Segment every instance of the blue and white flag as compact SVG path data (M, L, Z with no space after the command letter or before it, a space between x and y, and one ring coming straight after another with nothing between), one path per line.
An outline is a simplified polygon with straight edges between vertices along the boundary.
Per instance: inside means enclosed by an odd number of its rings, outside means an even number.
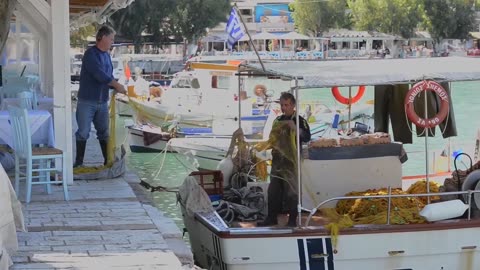
M226 32L228 33L228 37L227 42L229 48L232 49L235 43L242 38L245 34L245 32L241 24L239 16L236 11L235 8L232 8L229 19L226 26Z

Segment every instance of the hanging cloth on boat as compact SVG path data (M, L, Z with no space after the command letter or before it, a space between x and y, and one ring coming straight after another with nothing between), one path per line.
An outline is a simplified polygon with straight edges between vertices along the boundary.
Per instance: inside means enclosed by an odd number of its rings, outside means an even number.
M438 125L439 129L442 133L443 138L448 138L453 136L457 136L456 123L455 124L453 105L450 88L448 82L443 82L439 84L447 91L449 100L449 113L446 119ZM427 97L428 101L427 106L427 118L430 118L434 116L439 112L441 101L439 97L435 93L431 91L427 91ZM419 116L423 117L425 113L425 97L422 92L415 100L415 110ZM420 127L416 127L417 136L422 137L425 135L424 129ZM435 136L435 128L431 128L429 131L429 136L431 137Z
M405 97L409 89L409 84L402 84L400 85L377 85L374 89L374 120L375 132L382 132L389 133L389 119L391 123L393 131L394 140L406 144L412 144L412 132L411 134L412 124L405 116L405 108L404 103Z
M375 132L389 132L389 119L391 122L394 137L394 141L398 141L407 144L412 144L412 123L406 118L404 102L405 97L410 88L408 84L400 85L381 85L375 86L374 120ZM442 87L447 91L449 97L450 111L448 117L438 126L443 133L443 137L446 138L457 135L452 102L448 83L441 83ZM428 104L428 117L432 117L437 114L440 107L440 100L437 95L430 91L427 92ZM419 94L415 101L415 110L418 115L423 116L424 112L424 94ZM424 135L423 128L416 127L418 137ZM430 129L429 135L434 136L436 130Z

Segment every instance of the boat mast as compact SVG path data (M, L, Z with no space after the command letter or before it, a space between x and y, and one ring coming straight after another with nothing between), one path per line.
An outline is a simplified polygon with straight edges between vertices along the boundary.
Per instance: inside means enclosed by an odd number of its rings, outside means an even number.
M425 152L426 172L426 191L428 195L430 193L429 178L429 160L428 155L429 157L428 146L428 138L430 134L430 128L426 126L424 130L425 134ZM424 93L424 119L428 119L428 111L427 100L428 102L427 96L427 92L429 92L425 90ZM427 199L427 204L430 204L430 196L428 196Z
M296 116L296 135L297 161L297 173L298 189L297 187L298 193L298 203L297 207L298 215L298 226L301 227L302 217L301 218L302 202L302 192L301 169L301 158L302 148L300 140L300 127L299 111L298 113L299 107L299 84L298 79L299 78L295 77L294 86L293 90L295 91L295 98L296 102L295 106L296 110L297 110L295 114Z

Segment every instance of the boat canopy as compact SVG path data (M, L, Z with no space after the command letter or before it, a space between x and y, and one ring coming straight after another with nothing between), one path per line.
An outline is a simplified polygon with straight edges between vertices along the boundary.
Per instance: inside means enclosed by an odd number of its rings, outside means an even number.
M480 80L480 59L464 57L440 57L436 58L394 59L386 59L376 60L372 59L360 60L312 61L264 61L265 71L263 71L262 66L257 62L249 62L245 63L240 66L240 72L244 72L267 75L268 76L279 76L284 79L299 80L299 88L315 88L341 86L376 85L413 83L421 80L428 79L439 81L447 81L451 82L458 81L471 81Z

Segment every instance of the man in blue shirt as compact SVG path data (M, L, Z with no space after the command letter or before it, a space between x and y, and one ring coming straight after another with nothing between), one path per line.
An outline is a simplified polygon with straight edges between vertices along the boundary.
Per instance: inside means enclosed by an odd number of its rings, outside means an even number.
M126 93L124 86L117 82L113 76L113 68L110 56L109 51L114 41L115 31L111 28L107 26L102 26L98 31L96 35L96 45L86 50L83 57L80 75L80 87L78 93L78 98L76 114L78 129L75 134L76 138L76 157L74 167L83 165L86 142L89 137L92 121L97 132L97 137L99 141L104 159L104 164L106 164L107 158L107 143L109 136L109 110L108 105L109 91L110 87L114 88L116 92L124 94Z

